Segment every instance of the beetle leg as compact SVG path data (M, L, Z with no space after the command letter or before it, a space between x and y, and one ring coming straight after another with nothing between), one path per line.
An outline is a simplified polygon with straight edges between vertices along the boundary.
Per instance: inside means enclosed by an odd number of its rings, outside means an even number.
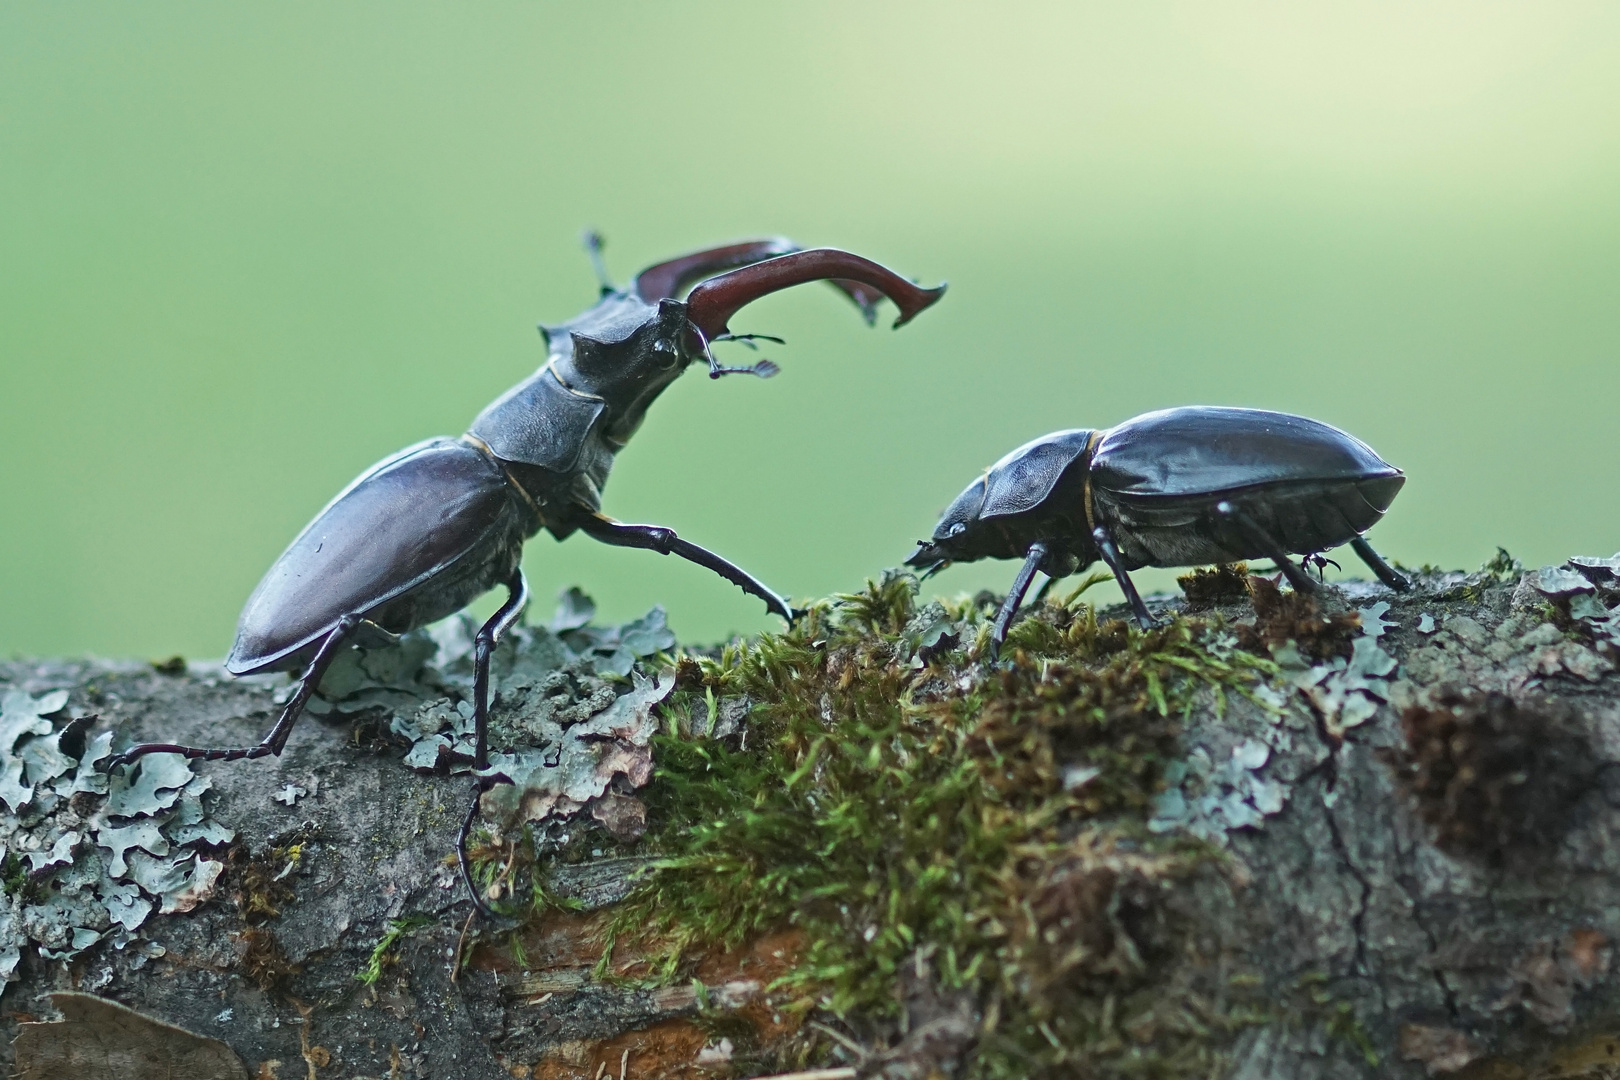
M477 632L474 643L474 685L475 751L474 768L482 770L488 767L487 742L487 727L489 703L489 668L491 656L501 637L521 616L528 603L530 595L527 583L522 571L518 568L506 585L510 594L507 601Z
M1017 611L1039 566L1048 557L1049 549L1046 541L1036 541L1028 550L1027 557L1018 572L997 615L992 631L990 645L990 657L992 661L998 658L1000 647L1004 642Z
M1373 550L1364 537L1357 535L1350 542L1353 550L1385 585L1397 592L1409 591L1411 587L1409 580L1395 570Z
M107 770L132 763L141 757L153 753L175 753L191 759L234 761L281 754L293 728L339 648L361 621L357 615L345 615L322 642L302 676L300 686L283 708L274 726L257 745L250 747L219 749L196 748L173 744L149 743L133 746L107 760Z
M1123 565L1122 557L1112 537L1104 527L1099 525L1091 533L1103 559L1113 573L1125 596L1141 629L1146 630L1158 625L1158 621L1150 613Z
M509 598L474 636L474 672L475 770L488 768L488 753L489 669L491 657L501 637L521 616L530 598L529 588L521 569L516 569L507 584ZM486 917L495 919L499 917L480 896L472 875L466 844L472 825L478 814L481 795L490 786L487 778L477 780L473 800L457 837L457 855L460 870L475 906Z
M479 913L493 921L498 921L501 917L480 895L472 876L469 856L467 852L467 842L473 823L478 815L480 804L480 797L484 789L481 783L458 832L456 848L460 871L468 889L471 900Z
M711 570L748 593L764 601L769 611L782 617L790 623L799 615L785 599L739 567L710 551L678 537L674 530L659 526L620 523L601 515L595 515L581 522L580 530L600 541L611 545L653 550L663 554L673 554Z
M1048 575L1045 581L1037 591L1030 603L1034 606L1039 606L1044 602L1055 584L1057 578L1050 575Z
M1316 594L1319 590L1317 583L1311 580L1307 573L1294 563L1279 544L1243 511L1230 502L1223 500L1215 505L1215 513L1235 526L1248 542L1259 548L1264 555L1272 560L1280 571L1286 576L1296 591L1307 594Z

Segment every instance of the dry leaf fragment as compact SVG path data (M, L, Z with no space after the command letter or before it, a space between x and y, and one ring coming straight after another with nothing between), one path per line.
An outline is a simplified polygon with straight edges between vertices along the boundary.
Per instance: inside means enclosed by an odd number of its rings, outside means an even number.
M1430 1077L1459 1071L1482 1055L1463 1033L1448 1028L1411 1024L1401 1026L1399 1034L1399 1048L1403 1058L1424 1063Z
M628 843L638 839L645 833L647 826L647 813L645 804L636 798L609 791L591 804L591 815L605 827L609 833L619 840Z
M225 1043L193 1033L91 994L64 992L49 995L53 1006L63 1014L60 1021L21 1024L14 1045L19 1080L87 1080L104 1077L125 1080L171 1080L174 1076L194 1080L249 1080L247 1069L239 1057Z

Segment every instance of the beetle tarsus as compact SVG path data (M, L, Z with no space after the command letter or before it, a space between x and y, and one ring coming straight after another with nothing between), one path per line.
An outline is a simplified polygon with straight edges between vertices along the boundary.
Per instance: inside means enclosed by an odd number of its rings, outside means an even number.
M1352 549L1386 586L1397 592L1405 592L1410 590L1412 586L1409 580L1391 567L1370 545L1363 536L1357 535L1350 542Z
M1325 567L1331 565L1342 572L1342 566L1334 560L1329 558L1318 552L1311 552L1301 557L1301 565L1308 571L1312 568L1316 570L1318 583L1325 583Z
M1049 546L1046 541L1037 541L1029 547L1026 559L1020 568L999 610L993 626L989 648L990 660L999 659L999 651L1006 638L1018 610L1033 578L1039 567L1048 558Z
M1139 627L1144 630L1160 625L1147 608L1124 566L1120 552L1112 537L1104 527L1098 526L1092 530L1092 536L1104 561L1113 573L1132 610Z
M1224 500L1216 504L1214 510L1217 515L1230 523L1252 544L1276 565L1296 591L1306 594L1315 594L1319 592L1319 585L1312 580L1307 573L1292 561L1282 547L1246 513L1229 501Z
M233 761L281 754L292 730L340 647L361 620L355 615L346 615L328 634L307 667L297 690L283 708L274 726L256 746L235 748L197 748L174 744L156 743L140 744L127 749L109 759L106 767L109 772L118 767L131 764L143 756L153 753L177 753L190 760L210 760Z
M621 523L599 515L586 520L579 528L588 535L610 545L654 550L662 554L673 554L709 569L765 603L769 611L784 618L791 624L794 618L794 610L787 600L739 567L716 554L681 538L670 528L658 526Z
M480 894L472 874L470 858L467 849L467 842L473 824L479 813L481 795L485 789L481 781L458 833L456 848L459 868L473 903L478 912L488 919L498 921L501 917L485 900Z

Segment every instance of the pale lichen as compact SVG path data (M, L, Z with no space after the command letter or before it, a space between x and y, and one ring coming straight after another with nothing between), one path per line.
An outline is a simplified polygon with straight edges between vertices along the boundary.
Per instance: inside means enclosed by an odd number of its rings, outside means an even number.
M173 754L148 755L131 770L102 771L114 736L110 730L86 741L89 718L50 718L64 713L69 694L56 690L37 697L12 689L0 702L0 756L5 757L2 797L13 812L0 819L0 851L20 872L5 875L5 902L0 907L0 978L13 979L23 949L32 943L46 959L67 960L104 939L120 950L154 910L164 914L188 911L211 893L224 865L197 848L229 843L235 832L209 817L202 798L212 781L196 775L183 757Z

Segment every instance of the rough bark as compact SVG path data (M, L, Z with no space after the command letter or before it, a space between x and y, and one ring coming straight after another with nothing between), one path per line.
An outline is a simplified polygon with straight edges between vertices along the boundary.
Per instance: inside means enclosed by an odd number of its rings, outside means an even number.
M1610 970L1611 943L1620 937L1620 779L1605 765L1620 759L1620 696L1608 613L1614 570L1590 565L1582 573L1426 574L1409 595L1352 583L1332 603L1361 614L1360 632L1400 663L1384 672L1370 646L1335 664L1275 640L1283 671L1259 701L1204 695L1180 729L1182 766L1165 778L1150 827L1161 834L1195 834L1223 852L1218 871L1192 879L1167 903L1202 929L1198 962L1260 1002L1249 1021L1209 1035L1217 1073L1245 1080L1390 1076L1602 1076L1620 1056L1620 996ZM196 766L213 784L205 805L235 838L197 849L226 867L195 909L149 917L121 948L104 939L67 960L49 960L30 944L0 1002L7 1047L22 1023L54 1019L47 992L86 991L231 1048L254 1077L578 1077L755 1074L728 1060L723 1015L740 1012L761 1042L805 1037L799 1019L777 1013L768 985L786 945L769 937L699 968L699 982L649 989L597 981L594 912L623 899L643 858L602 830L599 856L557 872L548 887L582 909L542 916L525 932L520 963L498 934L469 925L470 903L449 856L472 790L469 776L427 775L407 767L390 722L462 687L448 665L437 681L356 680L321 719L304 720L279 759ZM273 716L285 679L230 680L211 667L83 660L0 664L0 693L69 693L53 724L94 714L97 730L210 746L250 743ZM940 999L924 987L902 987L912 1031L864 1049L863 1072L920 1076L961 1054L985 1003ZM31 1028L19 1047L40 1077L56 1075L30 1045L68 1045L77 1037L72 1025ZM357 979L393 925L396 937L373 984ZM1257 621L1249 599L1216 602L1231 624ZM833 1066L860 1056L825 1040L814 1053ZM1122 1038L1152 1041L1152 1018L1138 1031L1121 1015ZM12 866L8 894L27 888L28 876Z

